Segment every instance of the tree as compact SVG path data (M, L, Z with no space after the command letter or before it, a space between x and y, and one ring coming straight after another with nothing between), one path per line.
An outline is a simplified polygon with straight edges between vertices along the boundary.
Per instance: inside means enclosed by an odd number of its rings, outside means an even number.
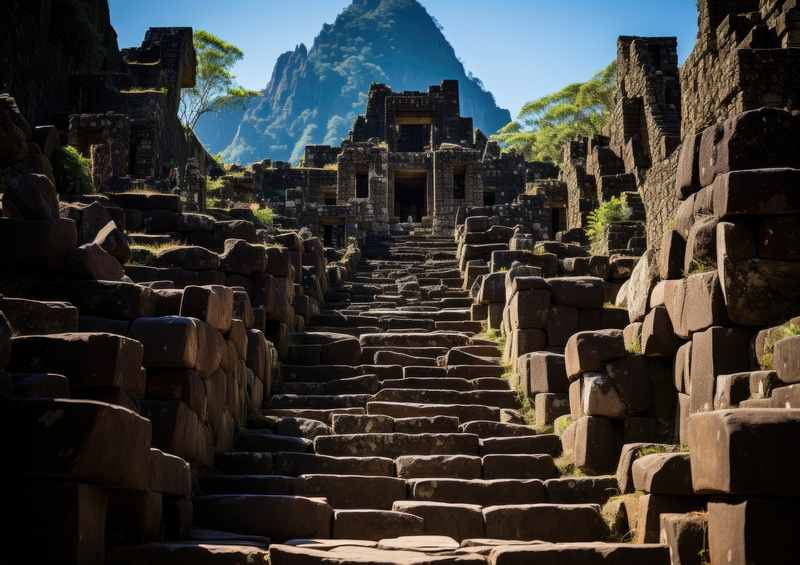
M573 83L556 92L525 104L515 120L506 125L492 137L499 142L505 151L516 150L525 156L527 160L560 162L563 144L574 137L598 135L606 123L616 87L616 64L612 63L585 83Z
M258 96L259 92L246 89L235 83L235 77L232 73L233 66L244 57L243 52L237 47L206 31L196 30L193 37L193 41L197 56L196 86L182 90L179 113L179 117L188 130L194 130L201 116L208 113L218 111L233 104L242 104L251 97Z

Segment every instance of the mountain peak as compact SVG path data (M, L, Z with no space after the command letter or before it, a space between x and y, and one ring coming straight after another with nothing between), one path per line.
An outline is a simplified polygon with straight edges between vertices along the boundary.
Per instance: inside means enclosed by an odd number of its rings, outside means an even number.
M243 163L266 159L298 161L307 144L338 145L351 128L356 117L364 111L368 89L372 83L385 83L396 91L422 90L449 78L460 82L462 116L473 118L476 127L490 134L510 121L509 111L497 108L493 95L484 89L480 80L467 73L435 20L417 0L353 0L352 4L337 16L333 24L325 24L309 50L302 44L278 59L264 94L243 113L229 112L225 121L231 140L226 146L210 146L212 154L222 150L226 160ZM205 124L201 123L199 130L200 138L206 142ZM213 120L214 127L219 128L222 120ZM214 140L221 137L214 132Z

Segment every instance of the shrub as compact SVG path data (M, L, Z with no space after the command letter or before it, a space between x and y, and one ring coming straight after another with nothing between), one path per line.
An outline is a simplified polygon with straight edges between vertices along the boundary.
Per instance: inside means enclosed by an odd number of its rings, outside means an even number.
M94 193L94 189L90 173L91 162L75 148L70 146L64 146L55 150L51 160L57 191L61 194L69 194L73 195Z
M625 205L621 198L617 197L612 197L611 199L600 204L598 208L588 214L586 233L592 244L597 244L605 235L607 227L611 224L617 222L625 221L630 218L631 212L630 208Z
M207 192L217 192L221 190L224 184L221 178L214 179L207 177L206 180L206 188Z
M269 207L263 207L259 208L254 208L253 212L257 221L263 225L272 225L274 218L274 214L273 210Z

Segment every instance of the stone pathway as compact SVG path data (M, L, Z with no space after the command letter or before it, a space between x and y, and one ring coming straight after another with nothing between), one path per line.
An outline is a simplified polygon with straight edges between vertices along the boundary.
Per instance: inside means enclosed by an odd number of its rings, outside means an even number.
M239 435L234 450L217 456L215 473L202 475L194 505L196 527L271 539L271 563L352 562L389 563L455 560L531 562L535 554L548 563L563 553L586 555L587 564L611 551L623 563L667 563L669 559L665 546L602 544L610 535L599 506L617 491L614 477L561 477L554 460L561 454L561 440L553 434L539 433L522 419L517 394L508 387L497 344L480 336L481 324L470 320L470 300L456 264L453 239L413 236L395 237L389 244L366 248L359 272L344 288L329 293L327 307L301 333L290 336L289 360L267 406ZM537 545L518 545L535 540Z

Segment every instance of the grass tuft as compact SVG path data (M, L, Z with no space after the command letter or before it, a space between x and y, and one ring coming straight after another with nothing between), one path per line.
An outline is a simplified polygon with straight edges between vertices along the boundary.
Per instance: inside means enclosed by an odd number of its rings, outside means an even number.
M768 330L766 336L763 347L762 360L762 368L766 370L773 370L774 358L774 348L776 343L784 338L796 336L800 335L800 323L788 322L782 325L772 328Z

